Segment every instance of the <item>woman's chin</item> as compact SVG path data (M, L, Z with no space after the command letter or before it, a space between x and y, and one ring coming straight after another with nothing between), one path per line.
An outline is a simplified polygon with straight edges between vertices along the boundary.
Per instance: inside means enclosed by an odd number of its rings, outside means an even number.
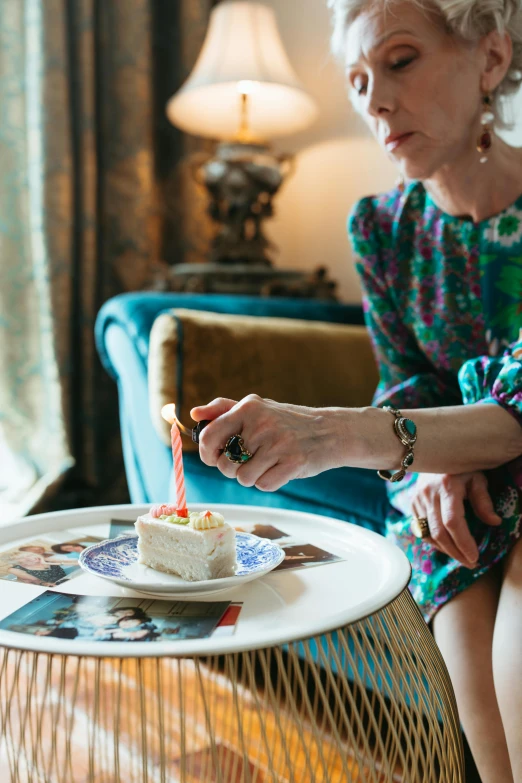
M436 169L433 167L429 167L424 164L403 165L400 166L400 171L403 177L408 180L413 180L420 181L425 180L431 177Z
M431 178L440 167L440 160L434 160L425 155L420 159L419 157L403 158L397 161L400 172L405 179L422 181Z

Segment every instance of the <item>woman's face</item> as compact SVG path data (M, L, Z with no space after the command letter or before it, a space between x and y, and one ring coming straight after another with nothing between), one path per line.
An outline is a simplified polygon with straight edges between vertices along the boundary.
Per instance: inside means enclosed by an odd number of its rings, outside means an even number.
M131 629L137 627L142 623L139 619L130 617L126 617L121 620L118 624L120 628L127 629Z
M131 617L135 614L135 610L132 608L121 608L123 609L118 609L114 611L114 614L120 619L127 617Z
M390 158L398 164L404 176L414 179L427 179L443 166L457 160L474 148L480 129L481 99L481 77L486 57L480 45L473 46L458 41L445 30L441 21L422 12L412 2L398 2L387 10L378 2L371 5L357 17L348 29L346 43L346 67L354 104Z
M104 614L94 615L89 618L90 624L101 627L115 623L116 619L114 615L107 613L102 613Z
M21 552L17 557L17 562L21 565L28 567L35 567L39 566L44 562L40 555L30 552Z

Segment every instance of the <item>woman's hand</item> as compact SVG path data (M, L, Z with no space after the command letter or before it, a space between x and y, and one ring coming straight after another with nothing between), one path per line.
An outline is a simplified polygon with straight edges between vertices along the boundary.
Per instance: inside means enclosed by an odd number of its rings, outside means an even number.
M429 541L438 549L454 558L469 568L476 567L479 555L478 547L470 532L465 516L464 499L468 500L477 516L486 524L495 526L500 524L502 520L495 512L488 490L486 476L480 471L452 475L432 474L420 474L416 486L416 492L412 501L412 512L417 517L427 517L430 531Z
M262 491L274 491L293 479L313 476L335 465L329 463L327 430L323 410L279 403L252 394L238 402L220 397L207 405L192 409L191 417L196 421L208 419L212 422L204 428L199 439L201 460L208 465L217 467L227 477L234 478L245 487L255 486ZM245 447L254 457L242 464L233 463L222 453L228 438L239 433L244 440Z

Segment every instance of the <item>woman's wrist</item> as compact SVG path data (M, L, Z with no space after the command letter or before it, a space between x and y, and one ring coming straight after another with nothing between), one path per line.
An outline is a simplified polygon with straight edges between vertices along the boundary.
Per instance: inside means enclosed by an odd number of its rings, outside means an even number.
M415 445L415 459L410 469L415 472L458 474L463 472L488 470L511 461L522 454L521 428L518 421L497 404L475 404L427 409L401 409L402 416L412 420L417 427L418 439ZM405 447L395 433L393 418L388 411L373 407L359 408L330 408L321 410L323 422L321 426L325 434L325 447L329 456L329 467L353 466L376 470L398 471L405 456ZM484 449L484 442L488 442L488 449Z
M388 411L369 406L362 408L332 408L322 409L318 427L324 450L329 462L328 467L359 467L377 470L398 470L404 455L404 448L394 431L393 420Z

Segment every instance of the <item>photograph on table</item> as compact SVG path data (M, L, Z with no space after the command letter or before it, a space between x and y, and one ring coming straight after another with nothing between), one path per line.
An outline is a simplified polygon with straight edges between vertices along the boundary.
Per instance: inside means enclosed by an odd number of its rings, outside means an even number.
M86 642L106 641L123 642L147 642L201 638L210 636L221 621L231 602L186 602L136 598L93 596L83 596L47 591L0 621L0 629L31 635L70 639Z
M218 625L212 635L213 637L220 636L232 636L235 631L243 605L242 602L234 602L229 605L218 624Z
M297 543L294 538L283 542L278 542L285 552L285 559L273 570L276 571L308 567L329 563L340 562L343 558L314 545L307 543Z
M33 540L27 541L13 548L0 552L0 579L40 586L50 587L58 585L82 573L78 563L81 552L93 544L99 542L100 538L85 535L78 536L66 531L54 534L50 533Z
M247 533L263 538L271 540L275 540L288 537L287 533L272 525L256 523L243 523L239 525L234 525L235 531Z

